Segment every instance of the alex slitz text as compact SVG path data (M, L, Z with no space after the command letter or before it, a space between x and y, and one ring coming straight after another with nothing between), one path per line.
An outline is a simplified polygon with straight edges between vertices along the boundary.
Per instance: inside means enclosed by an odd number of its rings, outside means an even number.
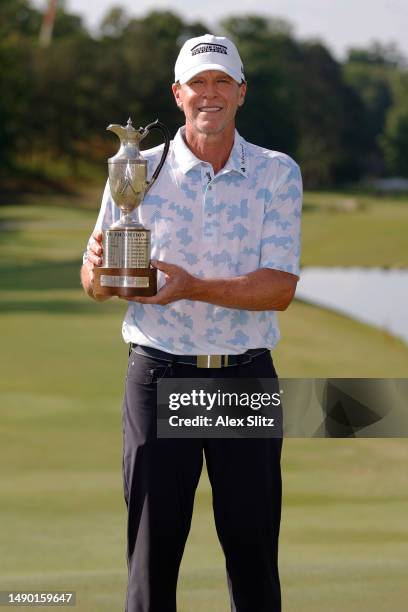
M200 415L191 418L187 417L180 417L177 415L173 415L169 417L169 424L173 427L223 427L227 428L232 427L275 427L275 419L259 415L249 415L243 418L237 418L226 416L218 416L215 420L211 417Z

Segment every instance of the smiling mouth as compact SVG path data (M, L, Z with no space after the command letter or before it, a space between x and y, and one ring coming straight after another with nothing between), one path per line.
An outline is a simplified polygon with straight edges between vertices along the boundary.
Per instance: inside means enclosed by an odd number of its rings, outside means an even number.
M212 112L217 112L223 109L221 108L223 107L213 106L204 106L199 108L198 110L201 112L208 113Z

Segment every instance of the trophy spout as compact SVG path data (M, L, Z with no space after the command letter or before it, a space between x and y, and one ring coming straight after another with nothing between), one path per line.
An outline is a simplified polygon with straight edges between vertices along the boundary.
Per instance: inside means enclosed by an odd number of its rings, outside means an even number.
M118 124L111 124L105 129L114 133L118 136L121 141L125 140L127 135L126 130L124 127Z
M142 139L145 136L145 132L144 128L135 129L132 124L131 118L129 118L126 126L122 126L118 124L110 124L106 129L116 134L120 140L120 148L114 157L110 158L110 161L135 160L140 159L140 150L139 146Z

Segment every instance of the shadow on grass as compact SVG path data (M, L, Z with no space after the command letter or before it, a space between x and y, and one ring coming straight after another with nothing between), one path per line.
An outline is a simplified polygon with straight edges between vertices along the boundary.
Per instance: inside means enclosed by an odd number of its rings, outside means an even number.
M1 286L3 291L0 303L0 313L17 312L46 312L52 314L66 313L75 314L90 314L94 316L96 311L96 304L82 293L79 272L81 263L75 260L66 262L36 262L29 265L4 266L0 267ZM117 308L125 305L122 300L112 300L104 307L113 313ZM77 296L63 295L59 297L57 292L48 296L47 291L65 291L68 290L78 290ZM13 295L7 296L7 291L13 291ZM19 291L23 292L20 300L18 295Z
M80 288L80 273L81 261L79 260L64 262L57 262L41 261L25 265L5 266L0 268L2 290L17 291L15 290L31 291L64 289L76 289Z
M98 314L95 303L87 299L84 294L84 302L77 302L73 300L32 300L28 299L19 301L17 300L8 300L0 302L0 313L35 312L54 314L66 314L68 313L73 315L77 314L86 315L88 314L94 316Z
M68 198L80 197L80 185L73 182L71 178L72 172L67 172L67 176L63 178L53 178L40 169L34 170L26 166L27 167L17 167L9 168L7 173L1 173L2 184L3 186L0 196L0 206L4 204L24 204L30 195L41 196L55 196L62 195Z
M90 314L94 316L97 310L95 302L86 297L82 292L79 275L80 264L77 260L67 262L37 262L30 265L8 266L0 267L1 284L3 292L0 304L0 313L17 312L46 312L52 314ZM56 292L49 296L45 292L58 290L77 290L78 294L72 298L63 294L60 298ZM123 301L112 300L103 309L113 312L119 307L124 307ZM7 291L15 292L8 298ZM24 292L19 300L18 292Z
M303 212L321 212L324 208L324 207L317 204L303 202L302 207Z

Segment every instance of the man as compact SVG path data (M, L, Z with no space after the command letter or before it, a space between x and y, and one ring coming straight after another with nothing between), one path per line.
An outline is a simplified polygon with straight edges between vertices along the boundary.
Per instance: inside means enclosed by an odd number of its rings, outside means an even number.
M298 165L286 155L249 144L235 131L235 114L244 102L247 86L239 53L230 39L208 35L188 40L182 47L175 66L174 99L185 116L185 126L177 132L161 174L139 209L141 222L152 230L152 263L159 271L159 290L156 296L131 298L123 325L123 338L131 345L124 404L124 448L123 469L125 496L128 509L128 558L129 576L126 612L175 612L177 576L191 520L195 492L205 455L212 490L216 528L225 556L232 611L241 612L279 612L281 603L277 558L281 502L280 439L156 439L156 384L164 375L180 378L276 378L270 353L280 339L275 311L286 309L294 295L299 272L301 181ZM87 257L80 275L86 293L100 302L93 286L93 269L102 263L102 232L120 215L106 188L97 225L88 244ZM144 152L150 172L156 167L161 151L161 147Z

